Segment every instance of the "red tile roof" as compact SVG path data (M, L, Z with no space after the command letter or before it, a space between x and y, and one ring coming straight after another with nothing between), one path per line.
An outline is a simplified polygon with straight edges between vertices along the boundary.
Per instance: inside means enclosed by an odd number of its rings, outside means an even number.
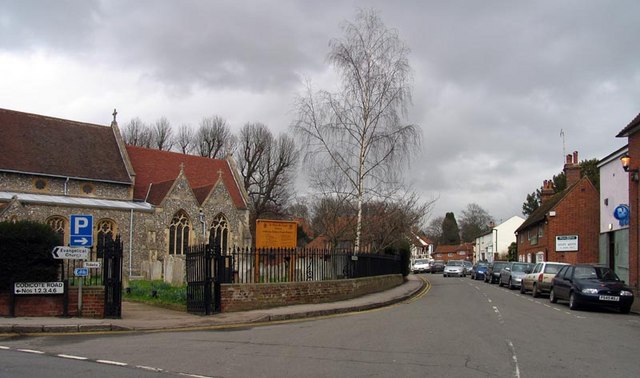
M166 195L171 186L180 173L180 167L184 164L184 173L191 186L198 201L202 204L217 182L221 173L223 183L227 189L236 207L245 209L247 205L232 172L228 161L178 153L132 146L126 146L131 163L136 174L134 192L134 199L141 200L147 199L150 203L159 204Z
M4 171L61 177L68 177L96 181L104 181L131 184L131 180L122 157L112 128L108 127L4 109L0 109L0 171Z

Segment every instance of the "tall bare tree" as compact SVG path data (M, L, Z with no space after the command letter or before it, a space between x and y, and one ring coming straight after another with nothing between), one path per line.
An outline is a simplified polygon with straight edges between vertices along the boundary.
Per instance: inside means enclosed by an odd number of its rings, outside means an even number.
M164 150L168 151L172 149L174 143L172 134L173 132L170 123L167 118L163 116L154 123L152 130L152 143L153 147L159 150Z
M470 203L465 210L462 211L462 216L460 220L460 235L463 242L473 242L475 238L484 233L489 231L491 228L490 224L494 222L494 218L484 209L476 203Z
M179 149L181 153L186 154L190 152L193 148L195 144L195 133L191 126L187 124L182 124L179 128L177 133L174 138L175 138L175 143Z
M224 119L219 116L206 117L200 122L200 126L196 134L196 144L195 151L198 155L215 159L223 158L227 154L232 152L234 143L234 137L231 132L229 127Z
M410 69L407 57L409 50L399 38L397 31L386 27L375 11L360 11L354 22L344 24L344 38L331 41L328 59L341 77L340 91L333 94L323 90L314 94L309 86L306 94L298 99L297 108L298 114L294 127L305 149L305 162L325 167L322 171L314 168L314 172L329 173L342 176L356 204L357 218L354 250L359 251L362 229L362 213L364 200L378 196L381 188L398 179L394 175L398 170L399 164L410 157L410 152L420 144L420 134L416 125L406 124L401 120L406 116L407 105L411 102Z
M122 136L125 144L142 147L151 148L152 146L152 133L151 129L147 124L143 123L141 119L136 117L129 121L125 126L122 131Z
M235 154L243 179L244 186L252 201L255 220L268 212L279 216L291 197L293 182L293 175L299 158L299 154L292 139L284 134L276 138L264 124L258 123L246 123L240 131L238 141L238 148Z

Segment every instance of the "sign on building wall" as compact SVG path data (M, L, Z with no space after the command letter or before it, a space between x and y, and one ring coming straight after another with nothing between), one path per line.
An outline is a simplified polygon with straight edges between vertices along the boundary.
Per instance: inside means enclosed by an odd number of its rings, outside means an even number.
M267 220L260 219L256 221L256 248L295 248L297 245L297 222L293 221Z
M64 294L64 282L14 282L14 294L18 295L29 294Z
M578 235L566 235L562 236L556 236L556 246L555 248L556 252L574 251L578 251Z

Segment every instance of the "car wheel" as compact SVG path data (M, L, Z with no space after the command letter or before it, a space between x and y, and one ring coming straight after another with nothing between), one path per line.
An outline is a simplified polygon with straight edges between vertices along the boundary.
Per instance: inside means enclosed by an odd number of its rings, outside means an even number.
M557 303L557 299L555 295L555 294L553 286L550 290L549 299L551 303Z
M572 310L578 310L579 308L578 300L576 294L572 292L570 295L569 300L569 308Z
M498 279L498 283L499 287L502 287L503 285L501 277Z
M515 288L515 287L512 282L512 280L513 279L509 278L508 285L509 290L514 290Z
M445 274L443 274L443 277L447 277L447 275Z
M537 286L534 282L532 290L532 296L535 298L539 297L539 293L537 289Z
M620 312L624 314L628 314L630 312L631 306L632 305L624 305L620 308Z
M523 294L525 294L526 291L523 284L521 283L520 289L520 293Z

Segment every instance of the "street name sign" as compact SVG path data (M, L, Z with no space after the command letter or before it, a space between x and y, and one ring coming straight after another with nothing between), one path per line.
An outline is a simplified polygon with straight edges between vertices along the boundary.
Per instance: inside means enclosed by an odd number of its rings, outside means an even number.
M93 246L93 215L71 215L70 220L70 238L69 245L73 247L89 247Z
M29 294L64 294L64 282L14 282L14 294L18 295Z
M77 277L84 277L88 276L88 268L84 267L82 268L75 268L74 271L74 275Z
M57 246L53 249L52 254L55 259L74 259L87 260L89 256L89 249L84 247L75 247Z

